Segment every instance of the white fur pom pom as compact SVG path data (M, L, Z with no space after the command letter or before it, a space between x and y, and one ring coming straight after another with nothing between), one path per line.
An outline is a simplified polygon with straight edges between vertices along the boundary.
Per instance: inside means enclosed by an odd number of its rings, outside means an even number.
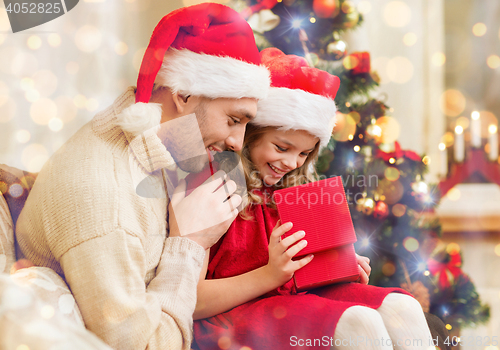
M161 121L162 111L161 104L155 103L144 103L138 102L126 108L117 116L118 120L117 124L121 127L121 129L134 135L138 135L154 127L159 127Z

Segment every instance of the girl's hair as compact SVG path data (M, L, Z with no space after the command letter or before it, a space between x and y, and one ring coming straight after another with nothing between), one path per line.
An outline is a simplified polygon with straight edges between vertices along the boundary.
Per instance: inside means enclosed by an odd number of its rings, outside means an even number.
M245 175L245 179L247 184L248 201L247 205L254 204L264 204L262 196L258 194L265 186L269 187L261 178L257 169L250 158L250 151L262 137L266 133L272 130L277 130L277 127L258 127L248 123L246 129L243 148L241 152L241 159ZM308 156L302 166L284 175L276 184L271 187L274 189L281 189L299 185L315 181L318 177L312 163L319 153L319 140L313 150ZM249 218L246 208L240 212L240 216L245 219ZM276 208L275 202L267 203L271 208Z

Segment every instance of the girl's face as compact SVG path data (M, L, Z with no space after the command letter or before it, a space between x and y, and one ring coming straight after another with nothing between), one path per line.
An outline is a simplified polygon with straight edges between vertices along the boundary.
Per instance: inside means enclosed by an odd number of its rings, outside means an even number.
M305 131L301 130L291 130L283 131L275 129L271 129L265 132L259 140L250 148L250 159L253 163L258 171L260 177L267 185L271 186L275 184L287 173L302 166L308 157L309 153L313 151L319 139Z

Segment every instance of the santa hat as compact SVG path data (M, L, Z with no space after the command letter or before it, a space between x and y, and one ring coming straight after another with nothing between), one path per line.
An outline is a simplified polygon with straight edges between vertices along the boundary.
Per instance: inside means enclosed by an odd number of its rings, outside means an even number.
M340 84L339 78L325 71L310 67L304 58L293 55L286 55L277 48L268 48L261 52L262 63L267 66L271 74L271 87L267 98L259 101L257 114L251 123L258 126L272 126L277 127L281 130L304 130L319 138L321 148L327 145L336 121L336 106L334 100Z
M172 92L178 92L184 95L196 95L211 98L250 98L263 99L267 94L270 82L268 70L262 64L252 31L247 22L234 10L224 5L213 3L204 3L197 5L178 9L163 17L154 30L148 47L143 58L137 82L136 103L123 111L119 117L119 123L123 129L135 135L160 124L161 109L158 104L149 103L154 83L171 88Z

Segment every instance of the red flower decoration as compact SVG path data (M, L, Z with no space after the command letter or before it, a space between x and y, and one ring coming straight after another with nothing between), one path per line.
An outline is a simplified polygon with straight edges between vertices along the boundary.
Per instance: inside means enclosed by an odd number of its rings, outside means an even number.
M430 272L433 276L437 276L439 285L442 289L447 288L451 286L450 280L453 280L459 276L462 272L461 267L462 263L460 253L450 254L450 260L446 263L430 258L427 263L428 268Z
M369 73L371 68L370 65L370 56L369 52L355 52L349 55L349 56L354 58L357 60L357 64L352 68L352 73L355 74Z
M379 149L377 150L376 157L382 159L387 162L392 158L397 159L404 157L414 161L421 161L421 157L416 153L412 151L406 151L402 150L400 145L396 140L395 144L395 148L394 152L392 152L386 153Z

